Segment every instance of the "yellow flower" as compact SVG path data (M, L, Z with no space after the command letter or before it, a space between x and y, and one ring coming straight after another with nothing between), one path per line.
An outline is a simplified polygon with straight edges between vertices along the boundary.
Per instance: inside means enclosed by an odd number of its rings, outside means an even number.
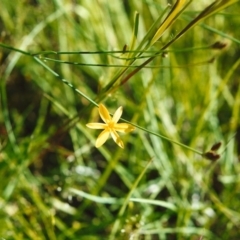
M117 132L117 131L120 132L127 133L132 131L136 128L131 125L126 123L117 123L119 120L122 114L123 108L119 107L114 114L112 118L104 105L103 104L99 104L99 112L101 119L105 122L103 123L88 123L86 126L92 129L104 129L97 138L95 146L98 148L104 144L108 138L110 133L113 139L119 147L124 148L124 145Z

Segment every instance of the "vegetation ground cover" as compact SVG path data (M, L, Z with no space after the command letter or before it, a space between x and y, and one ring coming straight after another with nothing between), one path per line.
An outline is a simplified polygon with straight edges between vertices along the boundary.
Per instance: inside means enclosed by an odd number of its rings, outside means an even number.
M240 2L236 0L199 1L183 0L172 1L134 0L93 0L85 1L55 0L51 1L41 0L8 1L2 0L0 4L0 149L0 239L84 239L88 240L105 239L240 239L240 84L240 32L237 28L240 24ZM102 123L106 122L102 130L88 129L89 123ZM105 142L104 136L97 138L103 129L113 136ZM121 107L123 111L120 119L120 112L113 117L114 112ZM99 113L100 103L107 108ZM120 135L115 135L115 129Z

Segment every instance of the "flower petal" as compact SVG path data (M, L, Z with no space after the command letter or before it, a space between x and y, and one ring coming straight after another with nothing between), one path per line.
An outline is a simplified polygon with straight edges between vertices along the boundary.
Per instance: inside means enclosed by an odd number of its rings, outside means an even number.
M117 123L119 124L115 124L114 127L115 130L120 132L127 133L131 132L131 131L135 130L135 127L129 124L125 123Z
M88 126L86 127L93 129L105 129L106 124L102 123L89 123L85 125Z
M123 110L122 106L120 107L116 110L116 111L113 116L112 121L116 123L118 122L122 114Z
M95 146L98 148L104 144L108 138L109 136L109 131L105 130L101 132L96 141Z
M107 109L103 104L99 104L99 113L102 119L105 123L109 123L107 122L111 121L111 117Z
M124 145L122 141L116 131L112 131L110 132L113 139L119 147L124 148Z

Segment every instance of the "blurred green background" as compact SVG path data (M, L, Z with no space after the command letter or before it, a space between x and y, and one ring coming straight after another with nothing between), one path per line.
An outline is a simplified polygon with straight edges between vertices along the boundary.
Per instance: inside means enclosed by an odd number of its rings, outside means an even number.
M33 54L51 69L72 84L90 99L95 100L125 62L126 54L121 52L126 44L130 46L134 27L134 13L139 12L139 24L136 45L142 40L151 26L161 14L166 15L176 1L152 0L28 0L16 1L0 0L0 83L1 91L0 120L0 239L81 239L85 240L106 239L232 239L240 239L240 111L240 15L240 5L239 1L207 18L185 33L167 49L115 91L104 95L104 104L112 114L119 106L123 106L123 118L156 134L160 134L172 140L166 140L139 128L130 134L120 135L126 148L120 149L111 138L98 150L94 145L100 131L88 129L85 123L101 121L96 107L33 58ZM129 73L169 42L212 1L192 1L158 41L145 52L125 73ZM196 152L205 153L217 142L222 142L220 149L210 152L221 156L218 160L207 159ZM196 151L174 144L179 142ZM45 51L65 52L64 54L46 53Z

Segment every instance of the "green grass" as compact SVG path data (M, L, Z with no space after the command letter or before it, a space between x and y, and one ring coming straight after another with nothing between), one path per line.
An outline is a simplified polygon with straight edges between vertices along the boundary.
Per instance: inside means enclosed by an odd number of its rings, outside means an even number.
M108 239L179 239L217 239L240 239L240 83L240 30L240 2L235 0L199 1L178 1L172 11L165 1L139 0L120 1L116 0L60 1L33 0L15 1L1 0L0 5L0 144L0 239L44 239L48 240L75 239L87 240ZM122 122L126 121L136 127L135 131L121 136L126 148L120 149L111 138L100 148L95 148L95 142L100 131L87 128L86 123L100 121L97 105L102 102L112 114L119 106L123 106ZM220 149L211 152L211 146L221 141Z

